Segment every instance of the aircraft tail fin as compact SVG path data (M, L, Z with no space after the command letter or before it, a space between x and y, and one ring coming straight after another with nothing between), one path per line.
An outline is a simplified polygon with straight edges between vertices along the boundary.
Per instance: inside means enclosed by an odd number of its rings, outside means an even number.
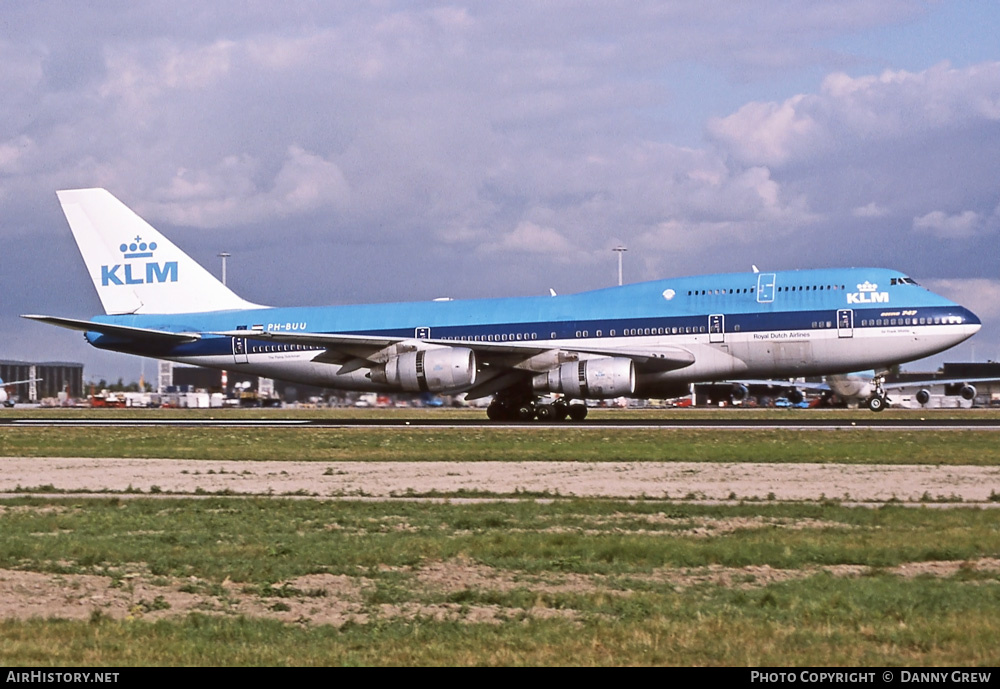
M176 313L265 308L242 299L189 256L106 190L101 189L58 190L58 198L102 303L106 314L144 313Z

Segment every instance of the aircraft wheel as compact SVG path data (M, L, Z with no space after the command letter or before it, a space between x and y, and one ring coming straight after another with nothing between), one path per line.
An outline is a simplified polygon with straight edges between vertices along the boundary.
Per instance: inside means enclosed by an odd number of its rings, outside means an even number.
M516 417L518 421L531 421L535 416L536 410L533 404L523 404L516 409Z
M500 421L504 420L506 410L500 403L492 402L487 406L486 413L489 420L494 421Z
M886 404L886 398L878 396L874 396L868 400L868 407L871 411L876 412L880 412L885 410Z
M558 421L565 421L569 414L569 405L562 401L557 401L552 405L554 410L554 418Z
M554 420L556 416L556 411L554 405L548 404L541 404L536 407L536 418L540 421L546 422Z
M571 404L568 408L568 416L574 421L582 421L587 417L588 409L585 404Z

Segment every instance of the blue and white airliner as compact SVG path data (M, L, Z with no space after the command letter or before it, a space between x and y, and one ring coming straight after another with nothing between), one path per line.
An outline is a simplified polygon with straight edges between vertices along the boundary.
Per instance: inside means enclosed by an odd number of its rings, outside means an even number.
M315 307L266 307L243 300L105 189L60 190L57 195L107 315L85 320L33 314L24 317L84 332L88 342L99 348L345 390L399 392L466 393L468 399L494 396L486 414L492 419L582 419L586 414L585 400L621 397L676 397L687 393L690 383L736 379L793 377L877 369L931 355L963 342L981 328L980 320L968 309L923 288L906 275L890 269L858 268L737 273L675 278L601 289L572 295ZM872 410L883 409L886 395L878 384L867 403Z

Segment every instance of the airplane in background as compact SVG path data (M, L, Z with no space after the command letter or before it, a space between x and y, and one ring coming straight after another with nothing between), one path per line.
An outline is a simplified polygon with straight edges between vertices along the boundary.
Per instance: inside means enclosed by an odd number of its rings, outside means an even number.
M5 381L0 377L0 405L5 406L13 406L13 403L10 398L7 388L22 384L30 384L30 383L42 380L41 378L33 378L17 381Z
M762 389L770 399L786 399L793 406L805 406L805 393L822 394L825 399L835 395L840 402L848 406L862 406L870 408L873 399L880 412L888 403L917 408L932 407L932 401L940 402L942 398L955 398L957 406L971 406L978 393L976 383L1000 384L1000 378L995 377L933 378L886 383L884 373L870 370L858 372L823 375L822 382L807 382L800 379L792 380L771 379L761 380L742 379L731 383L725 393L733 403L744 403L753 396L760 398ZM876 387L881 387L885 397L879 400L875 393ZM896 398L896 403L887 395L891 394Z
M991 384L1000 383L1000 379L986 377L980 378L967 377L963 378L929 378L925 380L906 380L887 384L882 381L882 387L887 395L891 393L897 397L897 401L905 406L928 407L935 398L939 404L941 399L948 397L958 400L958 406L971 406L979 392L975 386L982 383ZM848 404L866 404L872 398L874 371L856 373L827 375L825 379L830 391Z
M82 189L56 192L106 313L88 320L42 315L24 315L30 319L84 332L87 342L98 348L344 390L384 392L464 393L469 400L493 396L486 415L492 420L585 418L585 400L622 397L670 398L686 394L691 383L749 378L786 378L882 368L934 354L962 342L980 329L982 323L969 309L921 287L903 273L879 267L723 274L650 281L568 295L317 307L265 307L242 299L105 189ZM870 408L884 408L885 391L874 376Z

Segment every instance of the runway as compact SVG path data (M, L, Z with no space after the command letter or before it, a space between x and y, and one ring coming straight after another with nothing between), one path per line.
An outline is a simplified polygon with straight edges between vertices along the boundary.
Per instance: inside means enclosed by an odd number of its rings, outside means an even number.
M650 429L667 429L671 428L737 430L744 429L825 430L848 430L853 429L927 431L956 430L1000 431L1000 418L935 418L931 417L887 418L872 414L849 419L841 418L790 419L688 418L650 418L590 419L580 422L565 421L559 422L492 422L484 419L412 418L279 418L267 419L225 418L224 413L215 418L78 418L64 417L42 418L21 418L0 415L0 427L165 427L252 428L433 428L484 429L495 428L584 430L613 428Z

